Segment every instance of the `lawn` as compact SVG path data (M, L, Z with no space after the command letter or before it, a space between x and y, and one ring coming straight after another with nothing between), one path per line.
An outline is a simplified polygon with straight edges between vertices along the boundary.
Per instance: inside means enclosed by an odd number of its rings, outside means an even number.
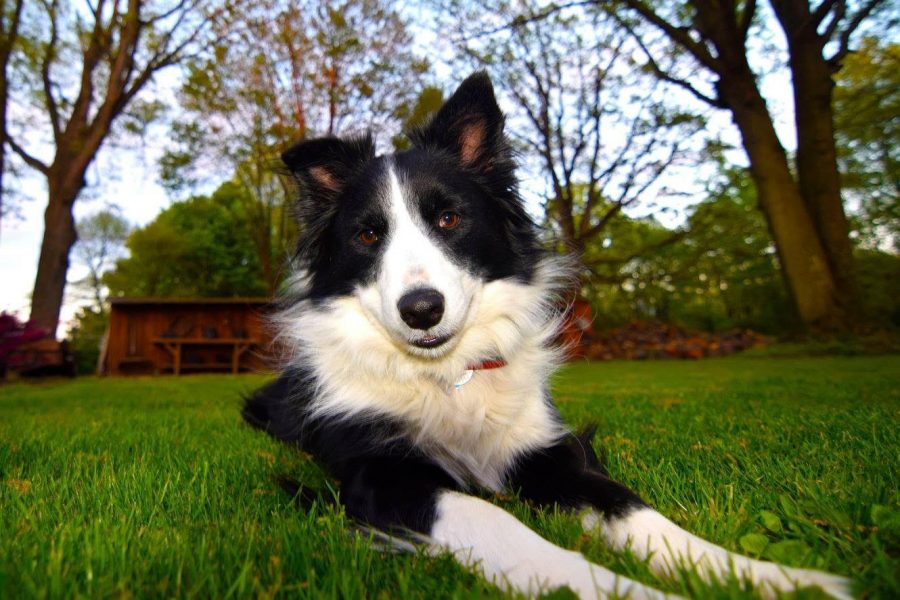
M276 475L290 473L330 498L334 484L307 459L241 424L238 414L239 395L266 380L261 376L197 376L20 383L0 386L0 597L269 597L273 596L421 598L501 596L494 588L461 569L447 556L382 553L353 528L339 510L325 501L303 512L277 487ZM606 453L610 471L683 526L726 547L795 565L821 568L854 577L859 595L875 598L900 597L900 356L799 359L735 358L694 362L576 364L563 369L553 385L563 415L572 425L599 424L595 445ZM583 534L574 518L551 511L540 514L511 497L497 500L545 536L624 573L675 593L742 597L735 582L712 591L693 582L677 583L654 579L637 559L608 551L601 542Z

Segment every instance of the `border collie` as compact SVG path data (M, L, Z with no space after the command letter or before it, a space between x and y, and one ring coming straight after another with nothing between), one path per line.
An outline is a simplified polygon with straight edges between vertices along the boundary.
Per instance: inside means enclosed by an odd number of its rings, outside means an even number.
M275 322L289 356L281 377L249 397L243 415L253 425L313 455L340 483L340 501L350 517L378 531L405 536L446 552L506 590L529 595L566 585L583 598L618 596L661 598L662 592L616 574L540 537L510 514L474 494L511 490L538 506L556 505L581 511L583 524L617 550L630 549L659 576L678 576L688 567L707 580L737 576L766 596L805 586L819 586L836 597L849 598L847 579L821 572L787 567L739 556L689 534L654 510L635 493L609 477L589 445L567 430L551 400L547 380L562 356L553 346L560 318L556 308L566 269L541 248L536 227L518 195L513 154L503 131L504 121L487 74L477 73L465 80L426 127L411 132L412 150L377 156L371 139L319 139L297 143L281 157L299 187L298 215L302 231L291 295Z

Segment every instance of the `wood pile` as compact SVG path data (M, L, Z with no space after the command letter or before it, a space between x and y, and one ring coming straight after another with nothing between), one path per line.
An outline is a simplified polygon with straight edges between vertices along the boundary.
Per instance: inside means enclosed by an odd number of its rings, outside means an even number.
M696 359L730 355L766 343L766 337L752 331L738 330L719 333L704 333L690 332L673 325L656 322L633 322L614 330L586 333L582 338L581 343L574 348L573 356L596 360L633 359Z

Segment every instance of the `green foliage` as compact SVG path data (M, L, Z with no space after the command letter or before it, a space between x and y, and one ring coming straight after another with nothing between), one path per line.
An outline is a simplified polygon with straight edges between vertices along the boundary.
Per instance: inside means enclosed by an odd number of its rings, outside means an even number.
M176 148L170 148L159 158L159 176L161 185L172 194L176 194L185 190L189 190L199 182L199 176L193 173L192 168L203 144L208 141L208 134L201 124L195 121L186 123L176 122L172 124L172 138L180 140L180 145Z
M101 344L108 325L108 313L104 311L98 311L91 307L84 306L76 314L74 323L70 329L67 336L70 343L70 348L75 357L76 369L77 374L91 374L96 373Z
M105 276L104 281L113 296L209 297L222 296L262 296L268 293L254 244L246 225L248 208L253 203L246 190L230 181L219 187L210 197L198 196L174 204L162 212L154 221L129 235L127 245L131 256L117 262L115 270Z
M403 122L403 131L392 137L392 144L396 152L400 152L409 148L411 144L405 133L426 123L431 116L438 111L444 100L443 91L439 88L427 85L419 94L413 106L402 104L398 107L396 114Z
M95 312L103 312L105 308L105 293L102 276L122 254L131 228L130 224L122 217L118 208L110 207L94 213L79 220L76 225L78 237L74 250L75 259L88 269L88 275L81 280L74 282L74 288L88 294Z
M650 249L653 245L662 243L674 234L651 218L632 219L621 213L607 223L602 235L585 248L585 261L592 266L584 293L593 305L598 325L603 328L618 326L635 319L661 318L660 307L668 292L665 281L658 281L658 266L651 263L651 259L658 252Z
M795 321L779 272L773 246L763 217L757 208L754 188L745 170L725 170L713 185L709 199L695 207L682 233L672 232L650 219L631 219L623 215L611 222L601 240L591 246L585 256L596 265L588 290L601 326L616 326L633 319L659 319L694 330L715 331L737 328L748 328L765 332L779 332L790 328Z
M834 99L836 140L845 193L858 202L860 208L854 222L859 241L870 247L877 247L882 239L892 244L895 252L900 250L900 116L900 44L867 37L857 50L851 53L844 59L842 68L837 72Z
M710 187L708 199L695 207L681 236L666 229L651 219L632 219L622 215L611 221L603 237L587 249L585 256L588 263L593 265L593 274L586 289L601 327L614 327L635 319L659 319L694 330L716 331L742 327L773 334L790 333L797 327L797 320L784 288L775 252L764 217L758 210L755 189L746 170L723 168ZM859 305L853 308L857 322L880 328L900 328L900 256L863 245L855 253L857 275L861 296ZM866 221L868 213L864 211L858 217L871 231L878 227L877 221Z
M688 221L689 232L682 244L665 249L662 253L675 261L673 286L677 293L668 300L671 304L670 316L675 322L708 330L738 328L749 328L766 332L777 332L792 329L797 321L782 280L774 247L765 221L757 206L755 190L746 171L741 169L725 171L723 178L712 191L710 199L698 205Z
M862 317L861 321L876 326L900 328L900 255L881 251L862 248L855 252L858 284L861 290L859 311Z
M739 541L741 547L743 551L752 557L758 557L762 555L768 544L768 538L762 534L754 533L750 533L741 537Z
M0 597L271 598L503 598L501 591L457 566L450 556L384 553L368 536L357 534L343 512L323 502L303 511L278 487L274 475L289 474L329 501L336 485L305 456L239 423L240 394L266 381L260 376L194 376L190 377L83 379L63 383L7 385L0 396ZM566 367L552 385L564 419L576 429L592 422L601 426L595 445L606 450L608 470L681 526L730 550L782 555L789 565L824 569L854 578L856 597L887 598L900 596L900 463L893 459L900 444L900 362L896 357L763 360L735 358L692 363L676 362L581 364ZM576 516L556 510L539 511L515 498L493 499L543 536L614 570L683 597L722 599L753 598L752 592L731 588L692 587L652 576L643 562L608 547L594 535L583 533Z
M141 138L145 137L150 126L160 121L167 112L169 108L167 104L158 99L145 99L137 98L130 104L122 114L117 124L123 131L131 135Z
M129 222L123 218L117 208L108 208L96 212L82 219L77 223L78 237L78 242L81 246L86 256L100 256L107 257L113 251L108 245L124 242L129 232Z

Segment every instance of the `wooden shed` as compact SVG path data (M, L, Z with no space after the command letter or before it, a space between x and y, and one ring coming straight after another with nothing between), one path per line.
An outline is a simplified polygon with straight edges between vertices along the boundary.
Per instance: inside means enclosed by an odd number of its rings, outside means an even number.
M194 298L190 299L121 297L111 299L110 320L100 357L99 372L110 375L217 372L265 371L272 367L272 343L265 319L272 309L271 300L263 298Z

